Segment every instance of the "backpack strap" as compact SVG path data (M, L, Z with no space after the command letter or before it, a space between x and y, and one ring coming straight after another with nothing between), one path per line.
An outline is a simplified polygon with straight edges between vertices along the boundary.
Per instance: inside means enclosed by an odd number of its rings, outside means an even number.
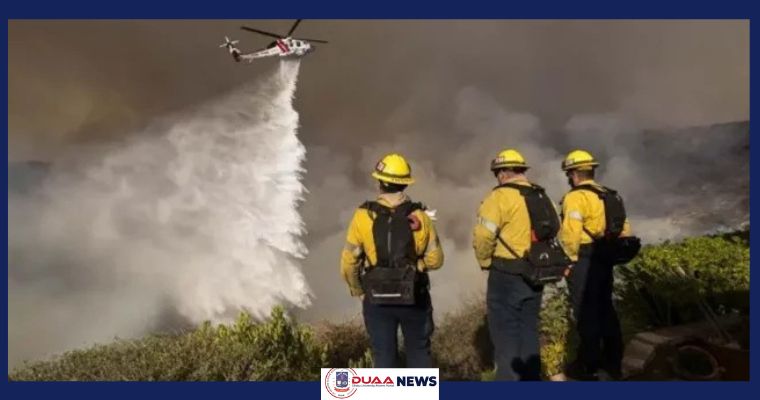
M375 215L380 214L390 213L392 209L383 205L376 201L366 201L357 208L363 209L367 209L368 211L372 211ZM408 215L417 210L426 210L427 208L423 203L419 202L412 202L408 201L398 205L392 210L405 210L407 216ZM374 219L374 216L371 217Z
M614 194L618 193L616 191L610 188L603 186L599 186L588 184L582 184L584 185L575 186L570 190L571 192L581 190L585 190L590 191L596 194L602 199L609 193Z
M528 185L522 185L512 182L501 184L495 187L494 187L493 191L502 188L512 188L518 190L523 196L526 192L530 192L538 190L539 191L545 192L544 188L538 185L531 183Z
M514 249L510 246L502 239L500 235L500 231L496 231L496 237L501 244L517 259L523 259L524 257L519 256Z
M397 211L403 211L406 217L415 211L420 210L424 210L427 208L420 202L414 202L408 201L399 205L395 208Z
M591 241L595 241L599 239L599 238L596 237L584 226L583 225L582 230L593 240Z
M571 188L570 192L579 191L584 190L589 191L597 195L603 202L604 196L606 192L599 188L593 185L589 184L585 184L583 185L579 185ZM597 239L583 224L582 229L592 240L598 240Z
M529 186L517 184L512 182L506 182L508 183L501 184L493 188L494 191L503 188L510 188L518 190L523 197L527 192L532 191L537 189L544 190L539 186L531 183ZM521 259L525 258L517 254L517 253L500 235L500 231L496 231L496 237L499 242L517 259Z
M608 194L614 195L618 192L608 187L599 185L599 186L588 184L584 184L573 187L570 191L572 192L575 191L584 190L592 192L596 194L603 203ZM596 237L583 225L583 230L591 239L596 241L602 239Z
M382 214L390 213L390 209L382 205L376 201L366 201L357 208L361 209L365 209L371 211L370 218L374 220L377 215Z

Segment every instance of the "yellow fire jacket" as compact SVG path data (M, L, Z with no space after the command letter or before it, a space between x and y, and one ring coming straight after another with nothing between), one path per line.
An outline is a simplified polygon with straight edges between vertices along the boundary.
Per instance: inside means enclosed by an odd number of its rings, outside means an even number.
M517 189L505 187L494 190L488 194L482 202L478 211L477 220L473 233L473 247L478 264L485 269L490 267L493 256L507 259L513 259L517 258L496 238L497 233L521 258L530 249L531 241L531 229L529 213L524 199ZM512 182L526 186L530 185L527 180L521 179Z
M567 254L573 261L577 261L580 245L592 243L594 239L585 232L584 228L596 238L603 236L606 227L604 207L603 201L594 193L588 190L569 191L562 200L562 212L563 220L560 235L560 239ZM631 231L629 221L626 219L621 236L631 236ZM581 184L590 184L600 188L602 187L592 180L582 181Z
M364 293L359 280L360 267L364 259L371 266L377 264L377 255L372 233L373 219L372 212L366 209L360 208L355 211L349 226L345 246L341 253L341 275L348 285L352 296L359 296ZM420 229L413 231L416 252L419 257L418 264L418 270L422 272L439 269L443 264L444 256L436 230L430 217L423 210L417 210L412 213L420 222ZM395 193L393 194L381 194L377 200L380 204L392 208L410 200L404 193Z

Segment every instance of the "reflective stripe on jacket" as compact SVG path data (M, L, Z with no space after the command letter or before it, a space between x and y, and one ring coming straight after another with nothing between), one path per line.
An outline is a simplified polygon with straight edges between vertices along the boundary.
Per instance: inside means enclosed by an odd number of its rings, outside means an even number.
M529 213L524 199L518 189L503 187L491 191L482 202L478 211L477 222L473 231L473 247L477 261L481 268L489 268L493 257L512 259L516 258L496 237L497 233L521 257L530 249L531 241L531 230ZM531 184L526 180L515 180L511 182L527 186Z

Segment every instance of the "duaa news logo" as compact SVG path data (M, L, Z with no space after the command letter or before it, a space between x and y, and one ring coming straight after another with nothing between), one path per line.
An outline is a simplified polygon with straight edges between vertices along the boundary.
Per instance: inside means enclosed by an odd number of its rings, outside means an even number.
M333 368L328 371L325 378L325 386L328 392L334 397L340 399L348 398L356 392L357 388L352 385L352 378L358 374L352 369L337 369Z

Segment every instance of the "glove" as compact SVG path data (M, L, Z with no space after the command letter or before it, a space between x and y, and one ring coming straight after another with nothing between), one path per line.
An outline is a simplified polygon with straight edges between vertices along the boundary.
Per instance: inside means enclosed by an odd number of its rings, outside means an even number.
M421 221L414 214L410 214L407 218L410 224L410 227L412 231L417 231L421 229Z

